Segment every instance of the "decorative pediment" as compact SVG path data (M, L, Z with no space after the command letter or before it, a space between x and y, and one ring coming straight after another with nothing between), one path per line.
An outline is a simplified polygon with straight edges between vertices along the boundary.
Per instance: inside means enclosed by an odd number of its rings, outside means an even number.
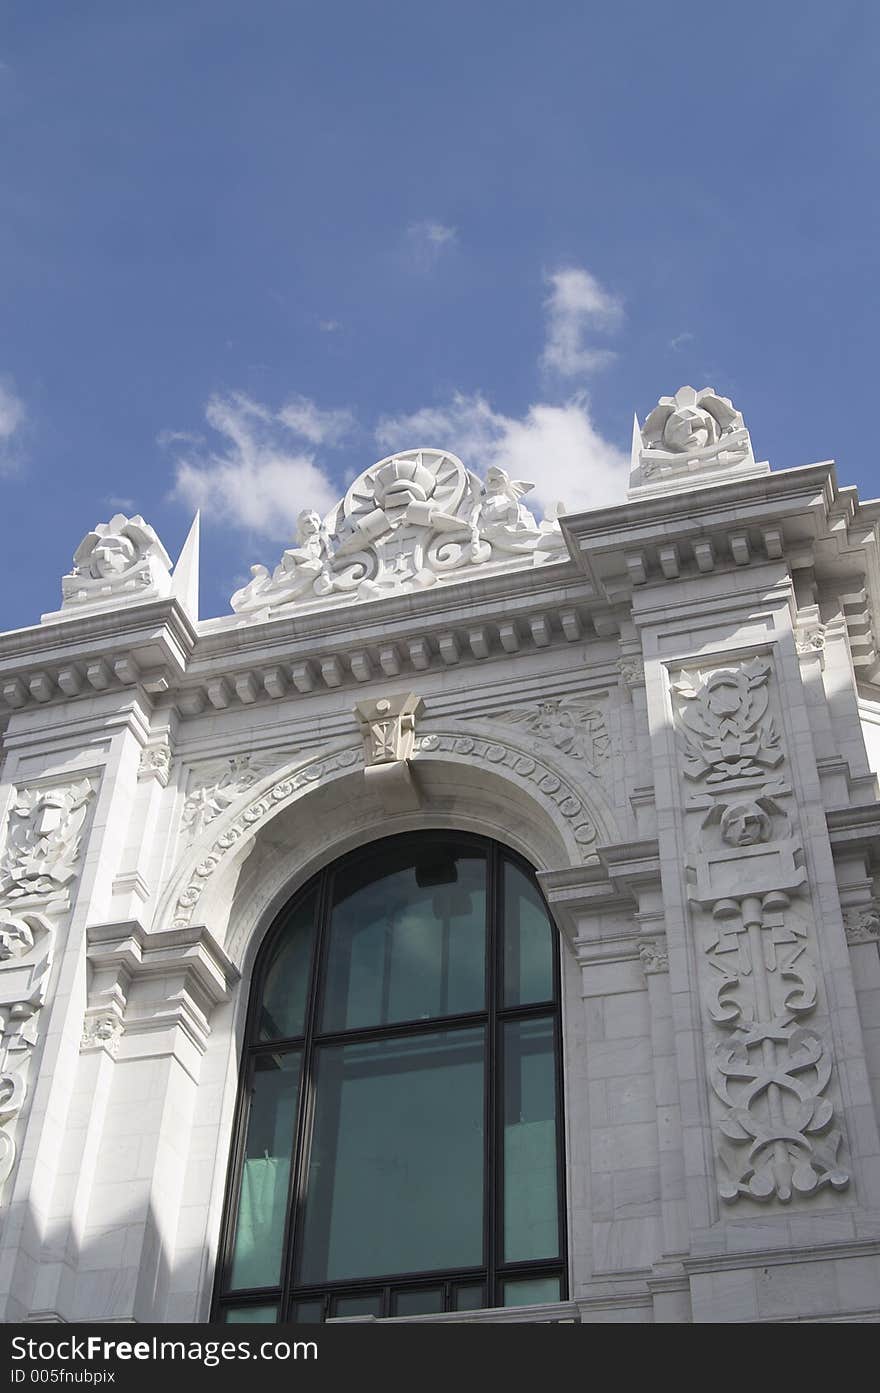
M230 598L232 607L239 615L266 617L277 611L372 599L420 590L445 581L464 579L502 569L538 565L567 556L557 520L538 521L521 499L534 485L511 479L502 468L490 467L484 484L453 455L438 449L421 448L395 454L364 471L352 484L343 499L325 518L308 509L299 514L296 545L286 550L272 573L263 565L252 566L252 580Z

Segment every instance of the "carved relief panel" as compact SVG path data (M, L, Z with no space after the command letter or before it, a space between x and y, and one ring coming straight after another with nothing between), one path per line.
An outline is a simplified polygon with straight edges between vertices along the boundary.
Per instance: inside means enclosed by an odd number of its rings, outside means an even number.
M815 948L816 934L786 752L773 710L776 697L771 659L762 655L726 666L684 670L673 678L672 693L687 840L688 893L697 941L715 1136L719 1195L730 1204L745 1196L757 1200L786 1202L827 1188L845 1189L850 1177L838 1158L843 1137L830 1092L832 1053L826 1033L816 1027L821 993Z
M93 790L90 780L85 779L72 784L19 789L9 811L4 849L0 858L0 1186L9 1176L16 1158L15 1126L26 1099L29 1062L38 1038L39 1018L46 995L58 922L71 906L71 886L79 872L83 828Z

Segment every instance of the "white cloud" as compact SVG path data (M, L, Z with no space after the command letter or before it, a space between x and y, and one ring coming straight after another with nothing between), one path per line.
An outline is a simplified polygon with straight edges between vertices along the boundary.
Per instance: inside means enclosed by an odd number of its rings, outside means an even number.
M670 350L677 351L680 347L686 343L694 340L695 336L692 332L685 331L668 340L668 346Z
M290 537L298 513L307 506L327 512L338 499L338 492L309 446L336 444L354 425L350 411L323 411L305 397L293 398L277 412L242 393L212 396L204 411L209 426L221 438L218 448L177 457L174 497L225 521L280 540Z
M7 380L0 380L0 470L14 469L19 460L19 447L20 435L26 419L26 411L11 382Z
M333 319L323 319L318 321L318 327L321 332L328 333L333 333L339 331L342 327L340 321Z
M550 292L545 301L547 320L546 342L542 356L542 366L547 370L565 377L585 375L605 365L616 357L613 352L588 346L584 340L589 330L604 332L616 329L624 319L621 300L605 290L591 273L579 267L568 267L555 271L546 277Z
M570 512L622 501L629 463L624 453L600 434L592 421L586 399L580 395L561 405L538 403L531 406L522 418L510 417L494 410L484 396L457 394L444 406L426 408L406 416L381 419L376 434L381 446L390 451L420 446L447 448L460 456L467 467L482 475L490 465L499 465L516 478L536 481L526 501L547 513L561 500Z
M412 263L418 271L429 271L436 265L445 249L452 247L458 240L457 229L433 220L427 219L410 223L406 230L407 243Z
M354 428L354 417L349 409L325 410L318 408L314 402L304 397L297 397L282 407L278 414L278 420L294 432L315 445L323 444L333 446L341 442Z

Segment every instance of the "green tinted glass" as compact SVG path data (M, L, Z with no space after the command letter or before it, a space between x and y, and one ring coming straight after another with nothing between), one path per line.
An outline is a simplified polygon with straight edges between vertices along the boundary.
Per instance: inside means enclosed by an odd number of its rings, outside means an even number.
M231 1289L271 1286L279 1281L300 1070L300 1051L283 1054L262 1054L256 1058L253 1074L244 1161L240 1189L231 1280Z
M504 1005L509 1006L552 1000L554 996L553 979L553 928L541 895L534 883L514 863L506 862L504 869Z
M393 847L336 874L330 928L327 973L321 1028L327 1032L476 1011L484 1008L486 881L486 864L483 855L439 844L420 850Z
M559 1246L558 1220L554 1042L552 1020L508 1021L503 1028L503 1168L504 1260L510 1262L557 1257Z
M311 894L294 909L275 944L264 982L259 1019L259 1040L266 1041L293 1037L303 1034L313 941L316 894Z
M479 1265L482 1259L483 1173L484 1031L468 1029L319 1049L315 1117L300 1267L302 1283Z

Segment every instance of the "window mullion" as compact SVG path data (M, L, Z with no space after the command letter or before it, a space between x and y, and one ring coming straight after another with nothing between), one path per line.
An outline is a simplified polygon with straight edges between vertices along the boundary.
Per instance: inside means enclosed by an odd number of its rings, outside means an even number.
M314 1039L316 1034L323 983L325 951L332 879L332 868L322 871L320 888L316 901L316 922L303 1046L300 1089L297 1112L295 1142L292 1160L288 1207L288 1217L282 1278L281 1319L286 1320L291 1307L295 1270L295 1262L302 1226L302 1219L306 1193L314 1111Z
M500 986L499 961L500 957L501 865L497 844L490 843L487 853L487 984L486 1095L487 1109L484 1190L485 1222L485 1258L487 1269L487 1300L490 1306L494 1303L497 1258L499 1207L500 1198L498 1182L498 1136L500 1111L498 1088L498 1038L499 1024L497 1014Z

